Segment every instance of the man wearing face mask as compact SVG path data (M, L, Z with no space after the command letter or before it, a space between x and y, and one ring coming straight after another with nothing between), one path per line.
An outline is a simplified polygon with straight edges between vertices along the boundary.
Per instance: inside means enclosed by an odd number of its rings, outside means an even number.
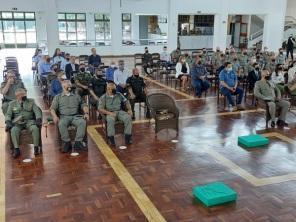
M61 70L64 71L65 71L65 69L66 65L70 63L70 54L68 53L65 54L65 58L66 59L62 60L60 67Z
M50 57L47 54L44 58L43 62L41 64L40 62L39 73L42 75L40 76L46 77L47 74L52 72L52 65Z
M115 138L114 140L115 132L115 122L118 120L123 122L124 124L125 144L132 144L132 118L131 120L132 112L131 107L129 101L120 93L116 92L116 85L112 82L107 82L107 89L106 93L100 99L99 103L98 110L101 114L106 115L108 143L115 147ZM124 104L127 111L122 110Z
M126 86L126 81L129 76L128 72L127 71L124 67L124 62L123 60L119 60L118 63L118 69L115 70L114 75L114 81L116 85L117 92L119 92L123 94L124 95L126 95L127 91Z
M42 112L40 108L36 105L33 99L28 99L27 96L26 90L22 88L18 88L15 92L16 99L9 103L8 109L6 115L5 114L6 131L10 131L11 135L11 139L14 147L14 152L13 157L16 158L20 155L20 151L19 142L21 130L26 129L32 134L34 146L34 154L37 155L39 154L40 130L39 128L42 127Z
M91 82L92 78L92 75L88 72L86 72L85 66L84 64L80 64L79 69L79 73L75 76L74 80L77 88L76 89L76 94L80 95L81 97L85 96L89 94L88 87Z
M152 73L151 69L148 73L148 68L151 68L152 66L153 61L152 60L152 56L149 52L148 47L145 47L145 54L144 52L142 61L143 65L144 71L147 75L149 75Z
M281 99L281 93L279 89L271 82L270 83L271 76L268 70L264 70L260 73L262 77L261 80L256 82L254 90L254 93L256 97L268 103L269 112L271 117L271 127L275 127L275 119L276 109L278 106L281 110L281 112L277 122L278 127L283 127L289 125L285 122L286 116L286 115L290 106L289 102Z
M279 51L279 53L276 60L277 60L277 64L279 64L284 65L285 61L285 59L284 52L282 48L280 48Z
M202 93L202 92L207 91L210 86L210 84L206 79L206 77L208 73L205 66L201 63L201 60L199 56L196 56L196 58L195 62L192 67L191 72L191 76L192 84L195 89L196 95L197 97L201 97Z
M147 96L146 84L143 78L139 76L139 70L136 68L134 68L133 71L133 75L127 79L127 85L129 93L128 94L129 100L131 105L132 113L133 113L132 118L134 121L135 117L135 113L134 109L136 101L137 102L145 102L145 106L146 104L146 94ZM150 111L147 106L146 118L150 118Z
M258 63L254 63L253 66L254 68L255 69L250 72L249 71L248 77L249 91L253 90L256 82L260 80L261 79L261 75L260 68Z
M271 80L280 91L282 93L284 92L285 86L285 79L283 69L283 65L279 64L276 67L275 72L273 72L271 76Z
M177 49L172 51L171 56L171 60L173 64L177 64L178 60L179 62L179 57L181 56L181 52L180 47L177 47Z
M265 65L265 69L268 70L269 70L270 73L273 73L275 71L276 65L276 60L275 56L272 56L269 62Z
M59 130L62 140L64 144L62 151L64 153L72 151L72 147L68 131L68 128L70 124L75 126L77 128L74 146L74 150L86 150L87 148L83 146L82 142L85 135L86 124L86 120L89 120L88 108L87 104L83 103L80 96L71 92L72 86L70 80L65 80L62 82L63 92L54 97L52 104L50 108L51 114L53 118L54 123L58 125ZM81 115L81 110L83 111L84 115Z
M92 105L97 107L99 100L100 97L104 94L105 94L106 90L106 83L107 83L105 79L103 78L103 74L101 69L97 69L96 72L96 74L92 79L90 83L89 92L91 96L90 101L90 102Z
M2 111L5 116L9 103L10 102L15 99L15 93L16 89L21 88L25 89L24 83L19 79L17 79L13 71L8 69L6 77L4 82L1 83L0 93L3 95L2 104Z
M224 70L221 71L219 75L220 83L220 90L223 95L227 97L228 102L232 107L232 111L240 110L244 110L244 109L241 104L242 103L243 95L243 91L242 89L237 87L238 85L238 79L236 74L232 69L232 64L229 62L227 62L226 61ZM232 97L232 95L236 95L238 94L239 95L237 103L237 107L236 108Z
M79 65L75 63L75 56L71 56L70 59L70 63L66 65L65 70L66 75L67 79L73 81L73 73L78 72L79 70Z
M241 68L243 69L243 72L244 76L248 76L248 66L249 58L248 54L247 49L243 49L242 53L240 55L238 60L239 60Z
M117 68L115 62L113 61L111 61L110 67L107 68L106 73L106 80L109 81L114 81L114 73Z
M293 34L290 34L290 35L287 41L287 48L286 59L290 58L289 57L289 53L291 56L292 62L293 60L293 51L295 43L295 38L293 38Z

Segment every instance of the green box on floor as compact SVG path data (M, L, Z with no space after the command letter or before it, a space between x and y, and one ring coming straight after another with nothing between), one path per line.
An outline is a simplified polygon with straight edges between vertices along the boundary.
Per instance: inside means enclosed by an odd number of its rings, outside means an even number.
M207 184L202 186L198 186L194 187L193 192L194 197L201 201L202 203L208 207L214 206L234 201L237 199L237 193L232 189L228 186L221 182L215 182L213 183Z
M259 135L255 134L255 135L242 136L238 137L238 142L239 144L247 147L247 148L251 148L256 147L267 145L269 143L269 139L261 135Z

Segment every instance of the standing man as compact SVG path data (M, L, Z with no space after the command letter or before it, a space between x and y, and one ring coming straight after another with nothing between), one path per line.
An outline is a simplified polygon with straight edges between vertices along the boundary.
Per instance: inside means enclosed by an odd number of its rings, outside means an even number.
M134 121L135 117L135 113L134 109L135 105L135 102L145 102L146 108L147 106L146 118L150 118L150 111L146 104L146 96L147 94L146 85L143 78L139 76L139 70L136 68L134 68L133 71L133 75L127 79L127 83L130 105L131 103L132 114L133 112L132 118Z
M101 114L106 115L107 126L107 130L108 142L113 146L115 146L115 138L114 140L115 132L115 122L118 120L122 121L124 124L125 143L128 144L132 144L132 118L131 120L132 112L131 107L129 101L120 93L116 92L116 86L113 82L109 82L107 85L107 89L106 94L103 95L100 99L98 109ZM128 111L126 112L122 109L122 105L123 103Z
M210 83L206 80L206 76L208 73L205 66L202 64L201 59L199 56L196 56L196 58L195 62L192 67L191 72L192 84L195 89L196 95L196 96L201 97L203 91L207 91L210 86Z
M74 150L88 149L83 146L82 142L85 135L86 124L86 120L89 120L88 106L82 102L82 100L80 96L71 92L71 83L68 79L62 82L63 92L60 94L54 97L52 104L50 108L51 114L53 118L54 123L58 126L62 141L65 143L63 147L62 152L66 153L71 151L72 147L68 131L68 128L70 124L74 125L77 128L74 146ZM81 115L81 110L83 111L84 115Z
M125 94L127 93L126 88L126 82L129 75L127 71L124 66L124 62L123 60L119 60L118 63L118 69L115 70L114 75L114 83L116 84L116 88L117 92L119 92L123 94Z
M232 64L229 62L227 62L226 61L224 70L221 71L219 75L220 83L220 90L223 95L227 97L228 103L233 107L232 111L240 110L244 110L244 109L241 104L242 103L243 95L243 91L242 89L237 87L238 85L238 79L236 74L233 70L232 68ZM237 102L237 106L236 108L232 97L232 95L237 95L238 93L239 97Z
M152 73L151 70L148 72L148 68L150 69L152 66L153 61L152 60L152 56L149 52L148 47L145 47L145 54L144 52L142 61L143 65L144 71L147 75L150 75Z
M295 37L294 39L292 34L291 34L288 39L287 42L287 52L286 59L290 58L289 57L289 54L291 54L291 58L293 62L293 52L295 41Z
M19 139L20 139L21 130L26 129L32 134L34 146L34 154L37 155L39 154L40 130L39 128L42 127L42 112L40 108L36 105L33 99L28 99L26 90L22 88L18 88L15 92L16 99L9 103L7 112L5 116L6 126L6 131L11 131L11 138L14 148L14 152L13 157L16 158L20 155Z
M16 89L21 88L25 89L24 83L19 79L17 79L13 71L12 70L8 70L7 73L5 81L1 83L0 93L3 95L2 104L2 111L5 116L9 103L10 102L16 98L15 95L15 93Z
M263 70L261 73L262 76L261 80L256 82L254 90L254 93L256 97L267 102L268 104L269 111L271 118L271 127L275 127L275 120L276 108L280 106L281 110L280 117L278 118L277 125L280 127L288 126L289 125L285 122L286 116L286 115L290 106L289 102L281 99L281 94L279 89L270 81L271 77L271 76L268 70Z

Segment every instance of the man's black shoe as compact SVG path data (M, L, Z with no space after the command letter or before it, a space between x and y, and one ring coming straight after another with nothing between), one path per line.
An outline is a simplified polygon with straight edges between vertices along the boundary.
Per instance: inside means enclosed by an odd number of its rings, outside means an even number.
M113 146L117 145L115 143L115 141L114 136L110 136L109 138L108 136L108 143Z
M85 149L81 141L75 141L74 146L74 150L76 151L80 150L84 150Z
M20 154L20 149L18 148L16 148L14 149L13 158L18 158L19 157L21 153Z
M273 120L271 123L271 127L274 128L275 126L275 122Z
M39 146L34 146L34 155L39 155Z
M62 153L66 153L71 151L72 150L72 146L70 141L68 142L64 142L64 147L63 145Z
M125 135L125 142L128 146L129 145L133 143L132 140L132 135Z
M277 124L279 127L284 127L289 125L285 122L286 121L281 120L279 120L278 119Z

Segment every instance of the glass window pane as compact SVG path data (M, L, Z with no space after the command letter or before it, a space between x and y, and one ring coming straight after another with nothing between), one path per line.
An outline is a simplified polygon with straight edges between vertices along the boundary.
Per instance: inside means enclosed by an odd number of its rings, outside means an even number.
M58 13L58 20L65 20L65 14L63 13Z
M127 13L123 13L122 15L122 19L123 21L127 21L131 20L131 14Z
M76 33L69 33L68 31L68 40L76 40Z
M103 20L103 14L100 13L96 13L95 15L95 19L98 20Z
M123 24L123 30L126 31L131 31L131 22L125 22L121 23Z
M110 21L110 14L105 14L104 16L105 20L106 22L106 20L109 21Z
M76 32L76 26L75 22L67 22L68 33L69 32Z
M66 14L66 19L71 20L75 20L75 14Z
M80 40L86 40L86 32L77 32L77 39Z
M111 40L111 35L110 22L105 22L105 38L109 40Z
M36 26L35 21L28 21L24 22L26 23L26 31L34 31L35 33L36 29Z
M25 28L24 21L15 21L15 31L18 32L25 32Z
M13 21L5 21L4 19L3 24L3 31L6 32L14 32L14 28Z
M77 20L85 20L85 14L77 14Z
M24 13L16 12L14 12L13 15L15 19L23 19L24 17Z
M37 43L36 36L36 32L28 32L26 33L27 39L27 43Z
M4 33L4 40L6 44L10 44L13 43L14 45L15 41L15 33Z
M16 38L16 42L19 43L26 43L26 34L24 33L17 33Z
M2 12L2 18L12 18L12 12Z
M67 41L67 36L66 32L59 32L59 40L65 41L66 39Z
M59 30L59 32L66 32L66 22L58 22Z
M25 18L28 19L35 19L35 13L25 13Z
M0 31L0 44L4 43L3 34L4 33Z
M86 30L86 23L84 22L77 22L77 30L78 32L81 31L85 32Z

